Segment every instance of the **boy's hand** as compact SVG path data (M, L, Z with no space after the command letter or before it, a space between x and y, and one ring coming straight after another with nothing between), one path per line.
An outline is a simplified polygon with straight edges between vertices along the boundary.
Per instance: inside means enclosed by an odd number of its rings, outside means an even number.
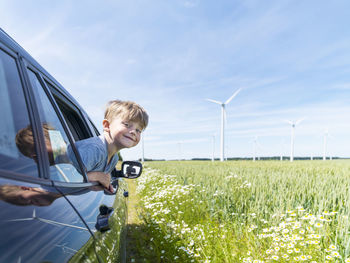
M97 191L105 189L112 193L114 192L113 186L110 184L111 178L110 174L106 174L102 172L98 172L92 171L93 172L88 172L87 174L89 181L94 182L99 182L101 186L96 186L92 188L92 190Z

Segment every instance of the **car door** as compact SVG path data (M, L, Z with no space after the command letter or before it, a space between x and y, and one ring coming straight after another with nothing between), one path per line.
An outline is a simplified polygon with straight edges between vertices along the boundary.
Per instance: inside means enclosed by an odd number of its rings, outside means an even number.
M85 261L98 262L95 252L93 233L67 198L66 194L77 194L83 190L86 183L84 176L76 174L74 187L68 187L60 190L51 180L49 171L54 168L49 166L50 157L47 152L43 126L36 103L38 99L34 97L24 70L23 64L15 53L0 43L0 110L1 114L0 135L0 262L50 262ZM64 137L63 130L59 126L51 136ZM69 164L65 164L69 170Z
M123 262L125 259L125 248L124 244L125 236L126 210L126 204L124 194L125 184L121 183L123 191L117 191L115 196L108 194L103 191L92 191L87 187L84 191L80 191L79 194L67 194L66 198L72 205L87 224L88 228L92 230L93 234L95 249L98 256L101 261L110 262ZM97 135L86 115L70 96L61 92L59 87L52 81L43 75L35 73L30 68L28 71L29 77L35 88L38 92L42 106L42 110L39 109L39 114L44 123L48 123L55 126L54 130L59 130L58 126L51 116L57 116L68 138L59 139L61 142L69 140L70 145L74 146L75 141L81 140L93 136ZM50 176L56 188L67 191L81 174L77 173L76 169L71 170L66 163L56 163L50 163ZM55 144L63 144L56 142L51 143L51 148L55 148ZM77 152L77 160L81 160ZM84 171L83 167L79 170ZM57 170L60 170L58 175Z

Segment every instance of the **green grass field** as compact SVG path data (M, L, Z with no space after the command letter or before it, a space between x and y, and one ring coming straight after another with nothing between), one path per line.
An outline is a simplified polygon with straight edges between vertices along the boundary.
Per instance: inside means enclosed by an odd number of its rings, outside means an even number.
M247 161L211 162L197 161L147 162L145 172L137 181L137 190L139 197L139 215L142 220L139 235L135 238L138 251L138 258L145 262L328 262L349 262L350 248L349 222L350 210L350 161L301 161L291 162L267 161L255 162Z

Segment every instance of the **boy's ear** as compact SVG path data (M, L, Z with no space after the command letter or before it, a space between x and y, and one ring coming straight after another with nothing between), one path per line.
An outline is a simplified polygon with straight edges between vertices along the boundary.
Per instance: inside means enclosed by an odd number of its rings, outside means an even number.
M109 132L110 130L110 124L108 120L104 119L102 122L103 127L103 131Z

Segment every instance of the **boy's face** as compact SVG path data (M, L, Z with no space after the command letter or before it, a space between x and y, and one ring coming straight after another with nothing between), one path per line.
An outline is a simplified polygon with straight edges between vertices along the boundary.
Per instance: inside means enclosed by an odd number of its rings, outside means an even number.
M109 125L109 132L114 144L119 150L125 148L130 148L135 146L139 143L141 135L142 130L139 124L136 122L131 121L119 118L115 118L110 122L107 121ZM104 127L106 128L107 123L104 122Z

